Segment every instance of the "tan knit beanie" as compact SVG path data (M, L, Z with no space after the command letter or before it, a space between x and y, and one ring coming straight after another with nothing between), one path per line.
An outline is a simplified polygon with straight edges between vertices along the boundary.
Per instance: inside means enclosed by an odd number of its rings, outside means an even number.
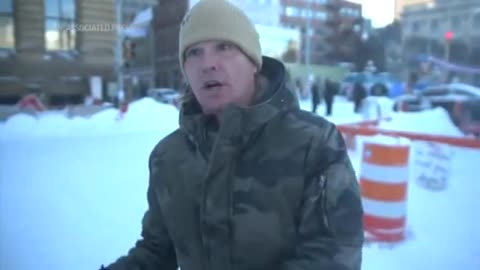
M244 12L240 9L226 0L199 0L185 16L180 27L179 42L179 58L182 71L185 59L185 52L187 48L196 43L211 40L222 40L231 42L240 48L256 65L259 71L262 64L262 56L259 36L253 24Z

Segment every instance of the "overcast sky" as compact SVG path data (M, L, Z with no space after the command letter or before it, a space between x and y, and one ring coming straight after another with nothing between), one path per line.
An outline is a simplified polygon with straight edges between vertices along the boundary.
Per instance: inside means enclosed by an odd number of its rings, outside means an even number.
M374 27L382 27L389 24L393 22L394 14L394 5L395 0L349 0L349 1L358 3L362 4L363 16L369 19L371 19Z

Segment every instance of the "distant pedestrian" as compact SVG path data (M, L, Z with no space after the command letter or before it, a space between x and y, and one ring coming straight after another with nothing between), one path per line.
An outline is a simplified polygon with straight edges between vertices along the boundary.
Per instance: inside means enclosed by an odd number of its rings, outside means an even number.
M312 113L316 113L318 105L319 105L320 101L320 91L317 82L313 82L311 88L311 95L312 109Z
M367 93L364 86L360 82L356 81L354 85L353 90L354 111L354 113L358 113L360 112L360 108L363 100L367 97Z
M303 98L303 85L300 79L297 78L295 81L295 88L298 98L301 99Z
M334 82L329 79L326 79L325 81L324 92L324 97L326 105L326 116L330 116L332 115L333 105L336 89L335 88Z

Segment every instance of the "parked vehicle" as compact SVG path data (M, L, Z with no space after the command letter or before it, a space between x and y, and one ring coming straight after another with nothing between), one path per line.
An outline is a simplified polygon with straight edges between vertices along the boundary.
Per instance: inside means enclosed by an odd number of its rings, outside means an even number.
M470 100L463 103L460 109L461 110L460 115L460 121L459 125L461 130L465 132L468 135L473 136L480 139L480 99L475 98L475 99Z
M179 92L177 90L169 88L153 88L155 89L150 89L148 92L148 96L159 102L172 105L178 108L180 102L180 98L181 96Z
M470 85L458 83L452 84L445 84L427 87L423 90L410 94L397 97L394 102L394 111L400 111L415 112L438 107L442 107L448 112L453 123L467 134L479 136L480 132L480 89Z

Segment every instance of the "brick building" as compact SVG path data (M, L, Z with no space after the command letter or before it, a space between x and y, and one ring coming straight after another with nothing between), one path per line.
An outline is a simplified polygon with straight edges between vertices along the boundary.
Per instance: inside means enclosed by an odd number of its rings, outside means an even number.
M79 24L113 24L115 20L114 8L111 0L86 0L82 1L68 0L2 0L0 15L5 23L0 26L0 33L5 33L0 40L0 99L5 103L14 103L23 95L33 89L43 92L48 98L48 102L57 103L66 99L73 102L81 100L88 91L88 77L92 75L98 75L107 80L113 80L113 45L115 41L115 31L77 31Z

